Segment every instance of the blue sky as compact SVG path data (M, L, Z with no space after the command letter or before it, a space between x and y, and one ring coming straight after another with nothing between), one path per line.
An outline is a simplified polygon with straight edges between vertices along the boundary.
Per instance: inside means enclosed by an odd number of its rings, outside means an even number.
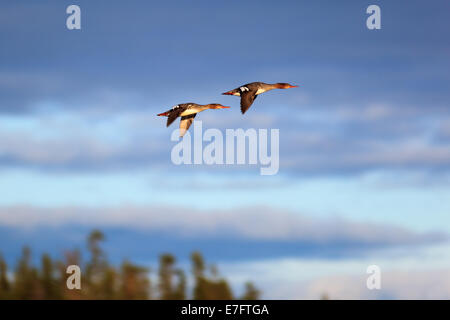
M230 278L255 277L252 267L270 276L254 278L269 292L280 292L270 297L311 297L326 277L362 276L369 260L385 264L389 275L406 268L417 269L426 284L434 283L429 275L449 269L450 195L450 79L448 1L398 1L284 1L280 5L270 1L196 1L168 1L158 4L145 1L121 2L95 1L25 1L0 4L0 205L1 251L12 262L23 244L32 242L36 249L58 255L64 247L83 246L84 236L94 226L106 230L112 258L118 260L134 251L132 259L150 263L160 251L169 250L183 258L193 249L202 249L208 259L223 265ZM170 160L172 128L165 128L164 119L154 116L176 104L190 101L230 105L232 109L203 112L198 118L205 128L276 128L280 130L280 172L274 176L259 176L259 166L174 166ZM219 94L250 81L285 82L301 85L296 89L271 91L258 98L245 116L240 115L238 98ZM286 279L281 288L273 288L279 267L293 278L309 283L312 291L292 292ZM382 30L370 31L365 27L366 9L371 3L381 6ZM77 3L81 8L82 30L66 30L66 6ZM409 277L391 276L405 281L391 286L390 297L408 297L405 290ZM335 297L369 297L335 282ZM431 290L449 298L450 284L440 291L433 286L418 285L412 289L418 296ZM318 269L320 274L304 272L300 278L293 270L293 265ZM154 244L151 250L138 247L146 239ZM401 251L394 263L387 263L393 252Z

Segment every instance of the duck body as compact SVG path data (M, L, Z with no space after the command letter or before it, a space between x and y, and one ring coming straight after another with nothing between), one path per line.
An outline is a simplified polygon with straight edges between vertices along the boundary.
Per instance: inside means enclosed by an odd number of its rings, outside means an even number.
M241 97L241 111L243 115L250 107L253 103L257 96L262 93L275 89L283 89L294 88L298 86L291 85L287 83L280 83L270 84L262 82L253 82L244 85L232 90L222 93L225 95L232 95Z
M180 137L184 136L184 135L189 128L193 121L195 117L199 112L209 109L217 109L230 108L217 103L202 105L190 102L192 103L184 103L176 105L169 110L162 113L156 115L159 116L166 116L168 117L166 125L167 127L171 125L178 117L181 117L180 124Z
M237 88L224 93L222 94L226 95L230 95L241 96L247 92L251 92L257 95L270 90L275 89L270 87L273 85L261 82L253 82L241 86Z

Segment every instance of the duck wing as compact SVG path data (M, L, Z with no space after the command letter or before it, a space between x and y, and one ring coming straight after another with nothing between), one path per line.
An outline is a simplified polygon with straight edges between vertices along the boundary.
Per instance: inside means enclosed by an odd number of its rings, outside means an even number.
M247 91L241 92L241 100L240 105L242 114L246 114L245 113L250 107L256 98L257 97L256 93L257 91L256 89L252 89Z
M195 114L197 113L185 116L183 116L181 117L180 126L180 137L183 137L191 125L194 119L197 114Z
M171 125L180 115L183 111L185 111L187 107L183 105L177 105L169 111L167 123L167 127Z

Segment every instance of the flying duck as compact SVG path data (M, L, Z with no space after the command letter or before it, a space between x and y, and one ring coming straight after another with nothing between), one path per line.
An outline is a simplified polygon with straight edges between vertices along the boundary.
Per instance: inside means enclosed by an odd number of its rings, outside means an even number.
M215 103L211 104L201 105L194 103L183 103L175 106L171 109L162 113L156 115L159 116L168 116L167 127L171 125L176 119L176 118L181 117L180 124L180 137L183 137L186 132L189 128L193 121L195 117L199 112L209 109L219 109L230 108L230 107Z
M261 82L251 82L253 83L246 84L238 88L223 93L223 95L231 95L240 96L241 100L240 105L242 114L244 114L250 107L258 95L267 91L274 89L285 89L299 87L297 86L291 85L287 83L281 83L269 84Z

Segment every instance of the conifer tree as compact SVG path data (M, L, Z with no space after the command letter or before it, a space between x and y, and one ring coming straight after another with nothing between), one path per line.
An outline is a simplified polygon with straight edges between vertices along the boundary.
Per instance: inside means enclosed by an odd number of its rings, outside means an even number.
M173 266L175 262L175 258L169 254L164 254L160 256L159 275L159 281L158 285L159 287L160 299L165 300L171 300L174 298L173 277L174 272L173 270Z
M61 299L62 297L61 291L58 282L56 278L56 272L54 264L52 260L48 254L43 254L42 257L41 262L40 281L43 293L43 299L50 299L52 300L57 299Z
M183 271L184 270L178 269L176 270L175 271L175 275L176 273L178 279L178 283L175 290L173 299L178 300L182 300L186 299L186 277Z
M111 295L110 289L111 289L110 277L107 275L108 271L108 267L106 259L99 243L104 240L104 236L102 232L98 230L93 230L88 237L88 249L90 253L90 260L86 266L85 280L87 288L87 299L105 299L106 297Z
M137 266L127 261L123 261L121 268L121 279L120 298L128 300L138 300L147 299L151 298L150 281L148 275L148 269Z
M260 291L256 288L252 282L247 282L245 285L245 291L241 299L244 300L258 300L260 297Z
M6 262L1 254L0 255L0 299L9 299L10 297L10 283L8 277L8 267Z
M14 287L13 289L14 299L25 300L37 298L39 294L38 281L37 271L31 265L31 250L27 247L23 247L22 255L17 265L14 276Z
M194 300L211 300L233 299L233 295L230 287L228 283L223 279L218 277L218 273L217 268L214 267L210 268L212 274L212 278L208 278L205 274L205 263L202 256L199 252L194 252L191 256L191 260L193 265L193 269L192 269L195 281L193 296Z

